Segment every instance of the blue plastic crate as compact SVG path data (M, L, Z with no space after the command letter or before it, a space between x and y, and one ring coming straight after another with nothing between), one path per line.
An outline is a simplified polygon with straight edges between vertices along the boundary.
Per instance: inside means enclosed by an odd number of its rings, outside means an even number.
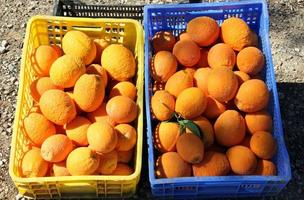
M268 31L269 33L269 19L267 5L264 0L248 0L250 1L228 2L168 5L145 5L144 12L145 42L145 88L146 108L149 172L149 177L153 196L166 197L183 198L188 197L192 198L197 197L201 198L222 197L239 197L262 196L272 196L276 195L284 188L291 178L291 172L289 158L284 142L281 117L274 70L273 66ZM150 110L150 98L152 94L152 85L149 67L149 62L152 57L151 39L155 33L161 30L168 30L173 32L176 36L180 33L185 30L188 21L199 16L209 16L217 20L220 25L224 19L234 16L241 18L247 22L250 27L259 35L260 45L266 59L266 66L262 74L263 77L266 82L270 92L270 100L268 110L273 117L273 133L276 139L278 146L278 151L273 160L277 167L278 172L278 176L242 176L192 177L165 179L159 179L155 177L155 172L154 168L155 160L158 154L153 145L153 130L156 122L152 120Z

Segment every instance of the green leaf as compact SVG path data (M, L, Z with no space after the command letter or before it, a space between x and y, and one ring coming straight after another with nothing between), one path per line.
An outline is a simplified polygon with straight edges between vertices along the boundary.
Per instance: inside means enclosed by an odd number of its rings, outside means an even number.
M189 120L183 120L183 123L186 128L187 128L194 134L201 138L202 138L202 135L200 129L193 121Z

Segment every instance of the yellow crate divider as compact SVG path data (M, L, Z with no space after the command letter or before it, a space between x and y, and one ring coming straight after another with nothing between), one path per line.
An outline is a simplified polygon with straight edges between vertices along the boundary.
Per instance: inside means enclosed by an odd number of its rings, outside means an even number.
M136 20L128 19L104 19L76 18L45 16L35 16L30 19L27 25L20 70L20 77L17 104L13 129L9 169L10 176L18 189L20 194L30 198L45 199L59 198L64 197L68 198L75 197L91 198L104 197L126 197L135 193L138 180L139 182L142 160L143 128L143 82L144 58L143 35L142 27ZM124 45L134 53L137 64L137 75L136 79L137 95L137 103L139 107L139 115L136 123L137 135L137 142L134 153L134 174L127 176L76 176L54 177L22 178L20 174L21 159L25 152L32 147L23 129L22 121L33 105L33 100L30 95L30 83L36 78L31 61L34 50L40 45L45 44L55 44L60 45L64 34L70 30L81 30L93 38L104 38L111 43L120 43Z

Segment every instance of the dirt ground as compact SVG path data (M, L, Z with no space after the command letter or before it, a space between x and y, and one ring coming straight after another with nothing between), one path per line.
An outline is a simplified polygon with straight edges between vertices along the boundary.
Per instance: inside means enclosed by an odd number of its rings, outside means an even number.
M285 189L281 192L279 196L265 199L304 199L304 136L304 120L303 116L304 106L304 24L304 0L269 0L270 25L270 37L274 64L281 108L282 119L285 135L285 140L290 156L292 171L292 179ZM26 24L29 18L34 15L41 14L52 14L53 0L36 1L14 0L0 0L0 105L0 199L15 199L17 192L9 176L8 171L9 156L13 121L18 88L19 70L21 55ZM135 198L140 199L151 197L148 179L147 178L147 162L145 158L143 172L146 178L142 178L138 192ZM128 4L161 3L159 2L171 3L171 0L143 0L139 1L133 0L120 0L113 2L117 4L121 3ZM114 3L110 0L99 1L85 1L86 3Z

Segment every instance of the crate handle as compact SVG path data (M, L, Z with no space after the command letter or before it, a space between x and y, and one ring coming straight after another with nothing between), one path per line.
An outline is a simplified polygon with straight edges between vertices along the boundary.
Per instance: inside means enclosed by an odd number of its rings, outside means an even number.
M76 182L78 183L64 183L60 184L61 186L68 187L82 187L93 186L91 184L87 183L82 183Z

